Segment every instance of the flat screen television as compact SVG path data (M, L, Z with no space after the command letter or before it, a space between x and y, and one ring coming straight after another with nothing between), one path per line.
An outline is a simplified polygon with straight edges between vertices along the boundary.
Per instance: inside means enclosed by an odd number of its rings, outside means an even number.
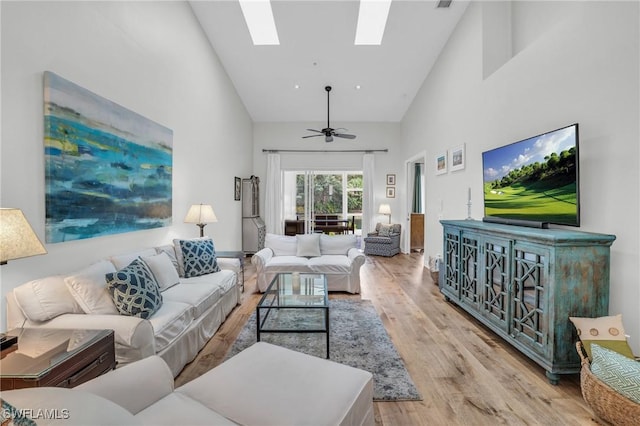
M550 224L580 226L579 171L579 132L577 123L565 127L484 152L482 156L483 163L484 207L485 221L539 227L546 227Z

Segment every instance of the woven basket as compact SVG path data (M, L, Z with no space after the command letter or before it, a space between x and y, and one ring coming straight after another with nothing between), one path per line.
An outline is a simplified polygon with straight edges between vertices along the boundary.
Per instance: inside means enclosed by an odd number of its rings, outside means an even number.
M600 380L591 372L589 359L584 353L581 342L579 340L576 344L576 348L581 360L581 388L583 397L594 413L597 421L618 426L635 426L640 425L640 405L620 394Z

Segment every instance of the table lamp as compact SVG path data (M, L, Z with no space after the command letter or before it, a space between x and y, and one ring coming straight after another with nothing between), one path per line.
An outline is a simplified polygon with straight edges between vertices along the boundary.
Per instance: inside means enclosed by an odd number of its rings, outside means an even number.
M217 222L217 218L215 214L211 205L200 204L196 204L191 206L184 220L185 223L193 223L197 225L200 229L200 237L204 236L203 230L207 223L212 223Z
M21 210L16 208L0 208L0 265L4 265L10 260L18 259L32 256L46 254L47 252L28 222Z
M389 224L391 224L391 212L390 205L385 203L384 203L380 205L378 213L383 215L387 215L389 219Z

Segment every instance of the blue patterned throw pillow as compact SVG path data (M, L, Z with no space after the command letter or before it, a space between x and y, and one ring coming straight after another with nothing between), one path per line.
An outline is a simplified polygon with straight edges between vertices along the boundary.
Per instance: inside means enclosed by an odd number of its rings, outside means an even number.
M202 239L198 240L180 240L180 245L183 257L184 272L184 276L188 278L203 275L220 271L215 253L215 248L211 239Z
M36 422L25 415L22 410L17 409L6 401L0 398L1 407L0 414L0 424L4 425L25 426L37 426Z
M158 285L154 276L145 263L141 259L136 259L126 267L116 272L106 274L107 286L118 312L123 315L134 316L146 319L150 318L161 306L163 301Z
M591 348L593 359L591 365L591 372L602 381L622 395L640 405L640 362L598 345L592 342Z

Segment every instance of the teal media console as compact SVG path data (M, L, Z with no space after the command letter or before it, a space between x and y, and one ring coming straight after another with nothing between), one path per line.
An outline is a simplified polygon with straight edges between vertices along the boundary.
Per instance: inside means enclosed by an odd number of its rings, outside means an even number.
M561 374L577 373L580 369L580 360L574 346L577 336L568 317L595 317L608 315L609 295L610 247L616 236L561 229L539 229L469 220L443 220L443 266L439 275L439 286L446 299L458 305L545 369L547 377L552 384L557 384Z

